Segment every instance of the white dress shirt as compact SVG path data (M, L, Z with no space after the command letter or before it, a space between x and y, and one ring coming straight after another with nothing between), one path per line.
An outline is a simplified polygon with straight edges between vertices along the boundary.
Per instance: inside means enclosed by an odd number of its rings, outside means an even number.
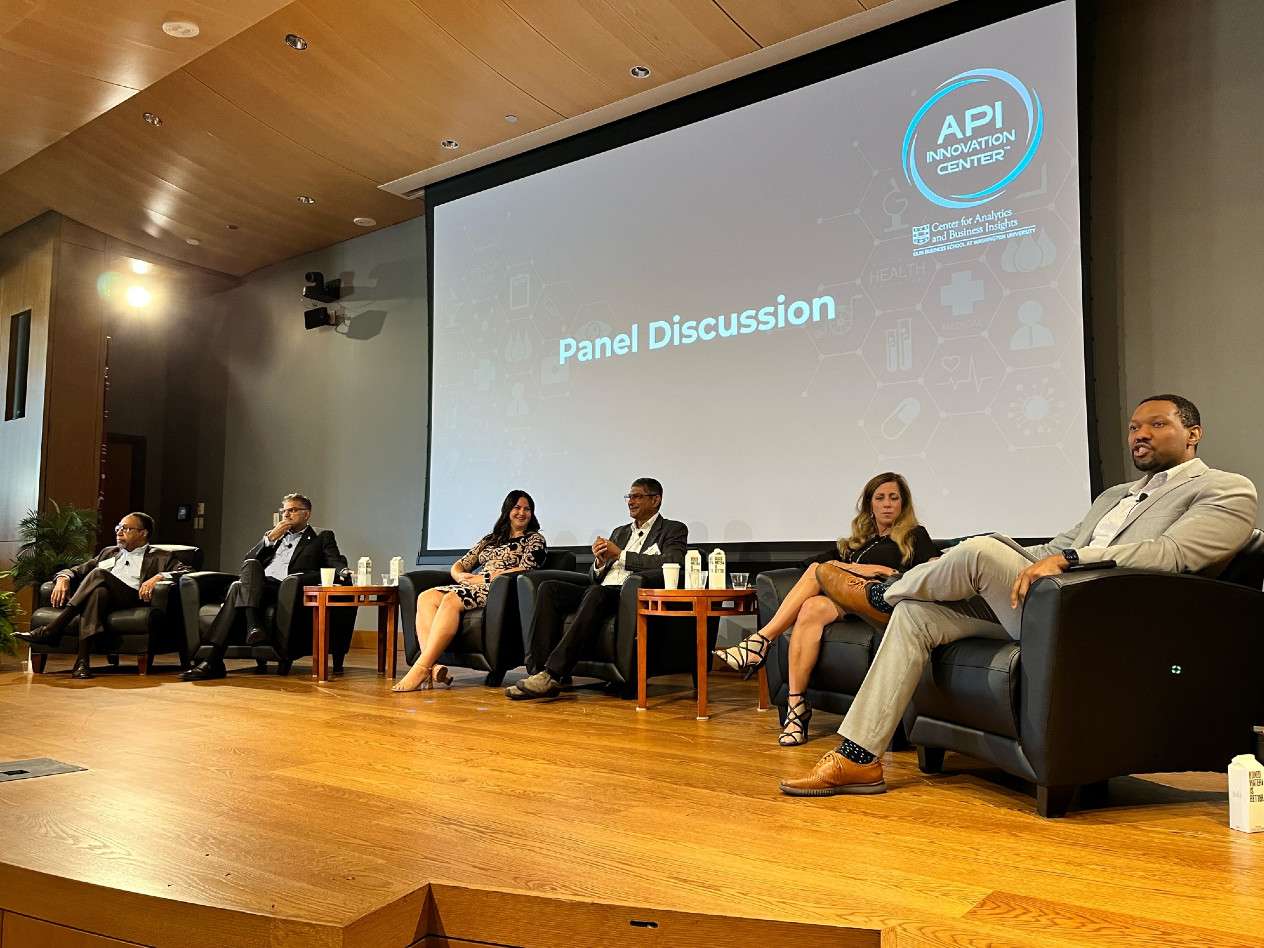
M602 580L602 585L608 586L621 585L632 574L625 566L627 552L640 553L650 532L660 515L657 513L639 527L633 524L631 536L616 561L612 563Z
M1118 502L1097 524L1087 548L1103 548L1110 545L1125 526L1139 504L1170 489L1188 478L1190 468L1198 459L1194 458L1168 469L1154 473L1147 478L1134 483Z
M264 571L265 576L282 582L290 574L289 565L293 557L296 547L306 528L304 530L288 532L276 542L276 552ZM272 546L265 533L264 540L267 545Z

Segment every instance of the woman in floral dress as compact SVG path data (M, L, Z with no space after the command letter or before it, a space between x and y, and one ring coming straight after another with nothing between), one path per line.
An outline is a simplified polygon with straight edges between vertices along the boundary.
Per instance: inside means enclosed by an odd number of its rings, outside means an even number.
M491 582L499 575L537 568L543 563L547 548L534 511L534 501L525 491L513 490L505 497L499 517L490 533L453 565L450 571L455 583L428 589L417 599L416 630L421 653L407 673L391 690L398 692L432 689L435 684L452 684L447 666L434 664L458 632L463 611L485 607Z

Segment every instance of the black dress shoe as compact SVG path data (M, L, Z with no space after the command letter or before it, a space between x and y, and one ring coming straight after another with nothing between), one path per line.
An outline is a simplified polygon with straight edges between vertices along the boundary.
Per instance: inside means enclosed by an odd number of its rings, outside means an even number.
M71 678L81 680L87 680L95 677L91 671L88 658L76 659L71 671Z
M265 629L256 626L249 629L245 642L246 646L261 646L269 643L268 633Z
M334 655L332 658L332 673L338 675L344 674L344 664L345 656L339 655Z
M60 634L55 632L49 633L46 628L41 628L28 631L19 631L14 633L16 638L30 645L55 645L60 639Z
M179 675L182 681L206 681L225 678L227 673L222 660L208 660L197 664Z

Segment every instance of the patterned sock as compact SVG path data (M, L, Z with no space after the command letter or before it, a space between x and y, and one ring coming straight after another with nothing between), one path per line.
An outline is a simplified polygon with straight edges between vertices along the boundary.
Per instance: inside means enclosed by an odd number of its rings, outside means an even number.
M893 613L894 607L885 600L885 593L890 586L890 582L875 582L866 585L866 594L870 605L877 611L887 614Z
M875 755L849 739L844 737L836 751L848 760L860 765L866 765L877 759Z

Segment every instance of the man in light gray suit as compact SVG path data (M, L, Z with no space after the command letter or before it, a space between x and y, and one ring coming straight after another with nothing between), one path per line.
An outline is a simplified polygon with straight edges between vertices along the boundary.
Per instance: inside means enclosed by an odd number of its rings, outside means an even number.
M885 791L880 755L885 751L934 647L971 636L1020 637L1021 606L1033 581L1077 566L1113 560L1118 566L1217 576L1250 538L1257 516L1256 487L1243 476L1210 468L1195 455L1203 432L1197 407L1183 396L1166 394L1144 399L1132 414L1127 436L1132 459L1143 478L1102 492L1081 522L1046 544L1024 548L1007 537L992 535L972 538L890 582L852 577L828 565L818 568L823 590L847 610L887 627L881 646L839 731L843 739L839 748L826 754L807 777L781 780L781 792L797 797Z

